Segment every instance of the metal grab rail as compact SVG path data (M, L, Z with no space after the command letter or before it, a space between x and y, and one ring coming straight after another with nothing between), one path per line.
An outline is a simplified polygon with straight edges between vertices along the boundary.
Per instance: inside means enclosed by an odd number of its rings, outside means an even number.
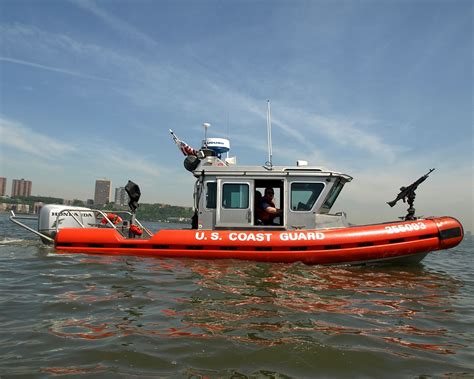
M9 217L10 221L11 221L21 227L37 235L44 241L48 243L54 243L54 239L44 234L43 234L19 221L17 220L19 219L32 220L38 220L38 217L26 216L18 216L13 212L15 211L11 210L11 216Z
M63 209L57 214L56 219L56 233L59 229L59 217L64 213L68 213L78 224L81 228L94 227L94 226L98 228L99 224L89 226L85 226L72 212L82 212L75 209ZM114 229L118 230L117 226L109 219L104 211L95 209L90 209L95 215L95 219L100 218L99 215L106 220L106 224L110 225ZM154 236L150 231L141 224L139 220L135 218L134 222L150 237ZM114 214L122 214L127 215L131 217L134 215L128 211L114 211Z
M80 210L71 208L61 210L57 215L54 223L55 227L55 234L60 230L60 217L70 216L74 219L78 226L82 228L99 227L99 223L84 225L77 216L78 213L85 212L94 212L94 221L102 217L107 221L106 225L109 225L123 235L124 230L120 231L114 223L109 219L104 211L95 209L85 210ZM50 244L54 244L55 240L48 235L40 232L40 231L33 228L20 221L21 220L25 220L38 221L39 216L16 215L14 211L11 209L10 221L36 235L40 237L43 242ZM143 226L139 220L135 218L134 223L140 227L150 239L153 235L147 228ZM127 215L131 219L133 215L128 211L114 211L115 214ZM127 225L131 225L131 220L126 220L130 223Z

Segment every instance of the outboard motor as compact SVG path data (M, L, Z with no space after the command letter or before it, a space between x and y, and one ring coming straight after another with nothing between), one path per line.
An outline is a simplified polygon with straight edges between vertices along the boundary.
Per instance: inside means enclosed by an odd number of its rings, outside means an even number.
M56 231L62 228L70 228L91 227L95 226L96 222L93 211L89 208L54 204L47 204L41 208L38 219L38 230L40 233L48 236L54 238Z

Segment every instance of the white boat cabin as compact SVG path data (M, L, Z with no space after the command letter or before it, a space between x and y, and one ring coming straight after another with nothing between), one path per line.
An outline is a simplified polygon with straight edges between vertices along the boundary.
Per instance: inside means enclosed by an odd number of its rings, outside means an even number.
M345 184L353 179L348 175L305 165L289 167L247 166L236 166L228 164L213 156L202 159L192 172L197 179L195 186L194 196L196 213L194 217L193 227L205 230L226 229L272 229L276 230L340 228L349 226L344 213L330 214L331 209ZM274 199L275 207L282 211L270 224L263 223L258 217L259 197L264 194L266 188L272 188L274 192Z

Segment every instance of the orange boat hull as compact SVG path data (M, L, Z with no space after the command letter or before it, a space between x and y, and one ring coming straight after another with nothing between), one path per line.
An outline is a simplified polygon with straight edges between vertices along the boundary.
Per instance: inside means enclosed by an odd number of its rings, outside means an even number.
M65 228L60 230L55 239L55 249L66 252L117 255L133 255L176 258L183 257L201 259L238 259L271 262L283 262L288 263L300 261L309 264L356 264L383 261L399 260L416 261L422 259L428 252L451 248L459 244L463 238L463 227L456 219L449 217L440 217L420 220L385 223L381 224L349 227L340 229L279 231L259 230L161 230L148 239L125 239L117 230L110 228Z

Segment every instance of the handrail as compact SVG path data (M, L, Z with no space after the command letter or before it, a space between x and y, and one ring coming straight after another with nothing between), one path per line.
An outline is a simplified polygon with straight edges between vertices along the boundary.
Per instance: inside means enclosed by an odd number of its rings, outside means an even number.
M79 210L67 209L63 209L57 214L55 223L56 227L56 232L58 232L59 228L59 218L63 213L67 212L69 213L64 216L72 216L74 220L78 223L80 227L85 228L85 227L76 217L72 212L72 211L77 212L82 212Z
M46 235L41 233L38 231L24 224L17 220L18 219L26 219L33 220L37 219L37 217L19 216L15 215L14 211L12 209L11 212L11 216L9 217L10 221L11 221L21 227L39 236L42 240L50 243L54 243L54 239Z
M74 209L73 208L69 209L64 209L59 212L56 217L56 233L59 229L59 217L64 213L68 213L68 215L72 216L79 226L83 228L87 228L88 227L81 223L72 212L86 212L86 211ZM106 221L108 225L117 230L117 226L108 218L106 213L102 210L94 209L89 210L93 212L101 215ZM135 219L135 223L137 223L140 228L150 237L154 236L148 229L144 227L138 219ZM114 213L119 214L124 214L132 216L132 212L121 210L117 211L114 211ZM99 217L95 216L96 220Z
M103 217L111 227L120 232L116 225L109 219L104 211L95 209L81 210L71 208L60 210L56 216L55 225L55 231L57 234L60 228L59 216L71 216L80 228L97 227L100 225L98 224L84 225L74 213L87 212L94 212L94 219L97 219L98 214ZM45 243L54 244L55 239L46 234L42 233L19 221L20 219L29 220L38 220L38 216L16 215L12 209L10 218L9 216L10 221L40 237ZM136 219L134 221L150 238L154 235ZM132 213L128 211L114 211L114 213L119 214L132 216Z

